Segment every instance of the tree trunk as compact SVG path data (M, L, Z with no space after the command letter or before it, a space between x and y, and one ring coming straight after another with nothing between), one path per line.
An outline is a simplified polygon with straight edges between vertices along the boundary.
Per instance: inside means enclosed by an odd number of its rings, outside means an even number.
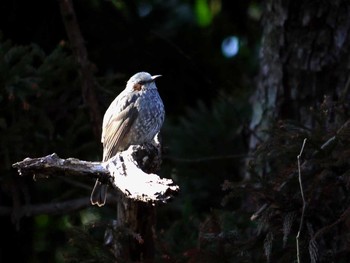
M266 138L262 131L267 128L277 119L294 119L308 126L313 126L313 121L309 113L310 107L314 107L324 100L324 96L329 96L330 100L349 99L349 51L350 41L349 37L350 23L350 2L345 0L330 0L324 1L300 0L294 1L270 0L265 3L265 10L263 18L263 34L260 58L260 74L256 93L252 99L253 109L253 114L250 126L252 133L250 140L250 149L254 150L259 142Z
M261 202L251 220L257 220L264 236L264 251L268 262L274 256L271 262L290 262L290 257L296 257L298 262L339 262L349 255L347 236L349 215L348 209L349 205L348 199L342 197L343 190L348 193L348 186L346 182L339 183L338 178L348 178L350 167L348 153L349 133L349 92L350 76L349 72L350 50L350 2L345 0L327 0L323 1L301 0L267 0L262 22L263 30L260 58L260 71L256 92L252 98L253 112L250 125L251 135L249 144L251 155L257 157L252 161L258 180L258 193L255 197ZM297 160L301 155L302 141L306 137L315 144L307 144L307 154L301 165L297 167ZM283 241L283 245L277 244L279 251L273 255L273 240ZM289 127L275 123L287 123L287 119L295 123ZM255 178L247 173L247 178L254 182ZM269 136L267 131L273 131L273 136ZM302 245L298 244L300 232ZM321 122L318 118L324 112ZM314 131L318 131L317 139ZM297 244L292 244L296 238ZM260 150L254 155L256 149Z
M156 220L156 209L154 205L136 201L129 199L124 196L121 196L118 205L117 217L119 222L129 229L131 234L130 239L127 245L121 248L121 252L124 256L122 258L127 259L131 262L142 262L149 263L154 261L155 252L154 235Z

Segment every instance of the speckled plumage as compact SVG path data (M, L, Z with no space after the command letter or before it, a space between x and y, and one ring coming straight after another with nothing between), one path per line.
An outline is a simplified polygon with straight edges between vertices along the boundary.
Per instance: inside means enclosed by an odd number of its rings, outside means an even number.
M121 151L125 150L131 145L137 145L152 141L155 136L161 130L165 115L164 106L156 87L155 80L160 75L152 76L146 72L139 72L132 76L128 81L126 87L113 101L105 113L103 120L101 141L103 145L103 161L106 161ZM102 183L97 179L91 195L91 203L100 206L105 204L107 185Z

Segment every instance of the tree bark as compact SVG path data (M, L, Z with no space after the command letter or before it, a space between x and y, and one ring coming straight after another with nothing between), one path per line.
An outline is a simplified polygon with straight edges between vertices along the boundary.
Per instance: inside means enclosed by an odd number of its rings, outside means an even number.
M151 172L158 171L161 161L159 148L151 144L140 145L131 146L125 151L119 153L105 163L84 161L73 158L65 159L59 158L55 153L44 157L31 159L27 158L12 165L17 169L19 174L23 176L32 176L35 180L59 176L98 178L112 186L118 193L117 207L116 226L128 230L126 231L129 242L122 245L119 239L115 239L112 234L107 243L111 246L116 259L128 260L132 262L153 262L155 254L154 241L154 235L156 220L156 205L167 202L177 194L179 187L173 183L171 179L162 178ZM54 213L59 214L70 211L87 207L86 199L51 205L28 206L19 208L15 216L18 221L21 216L30 216L39 213L37 212L50 214ZM13 210L0 207L0 214L11 212ZM108 199L106 203L111 203Z
M350 1L343 0L313 1L270 0L265 2L265 9L262 22L263 28L263 33L260 57L260 73L256 92L252 98L253 112L250 128L252 132L250 140L250 149L254 150L260 142L267 139L263 132L277 119L293 119L299 121L307 126L313 126L313 120L310 114L310 108L316 106L322 102L326 96L332 100L349 99L349 87L350 79L349 68L350 40L349 36L350 26Z
M296 255L299 262L329 262L346 257L348 242L345 233L347 229L346 224L334 230L348 215L348 202L340 197L342 187L348 188L345 184L336 182L335 178L340 178L348 173L349 166L347 161L339 168L335 162L343 158L347 160L347 149L343 150L343 145L347 145L349 128L349 98L350 72L349 68L350 54L350 2L345 0L329 0L323 1L303 0L269 0L265 2L262 22L263 32L260 55L260 70L256 91L251 101L253 108L252 120L250 124L251 134L249 147L252 157L256 149L261 151L257 158L261 157L261 162L254 163L255 173L259 178L256 196L263 203L252 216L252 220L259 218L260 225L266 226L264 243L265 255L269 261L271 254L273 241L279 233L283 233L283 242L287 243L287 238L293 230L291 226L296 221L300 222L297 240L302 229L303 246L296 245ZM315 145L308 147L308 159L303 162L300 170L292 164L297 160L288 159L285 153L283 161L272 159L281 157L276 153L283 153L292 142L292 135L299 136L307 134L313 139L315 130L321 131ZM297 124L292 127L303 127L304 133L296 132L289 137L284 135L291 133L291 129L279 130L280 126L275 123L290 120ZM290 256L286 251L294 254L293 247L286 248L285 243L272 261L283 258L283 254ZM324 111L321 122L313 111ZM269 137L268 131L273 131L280 140ZM334 231L328 236L321 236L330 229ZM326 175L333 180L325 181ZM298 252L300 247L303 252L301 256ZM246 179L252 179L247 172ZM332 250L332 257L326 254ZM305 206L307 215L303 216ZM312 152L309 148L318 150ZM327 191L333 195L326 195ZM341 105L338 109L335 104ZM320 152L322 157L317 156Z

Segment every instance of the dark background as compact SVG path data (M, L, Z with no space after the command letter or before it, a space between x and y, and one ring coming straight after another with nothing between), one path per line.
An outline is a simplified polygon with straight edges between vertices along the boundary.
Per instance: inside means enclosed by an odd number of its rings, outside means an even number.
M173 202L158 209L157 228L158 238L157 255L185 261L197 253L198 235L208 222L217 222L213 218L224 217L220 227L230 229L232 225L242 223L247 215L234 216L231 212L240 205L239 198L224 206L222 202L227 193L221 188L225 180L237 182L242 179L241 170L247 150L247 132L251 111L249 99L255 87L255 78L258 68L258 54L261 34L260 21L262 9L258 1L203 0L145 1L112 1L78 0L73 3L90 61L94 64L97 100L102 114L117 94L123 89L128 78L140 70L163 75L157 82L158 89L166 107L166 120L162 131L164 158L161 175L173 179L181 188L180 194ZM40 204L62 201L89 195L94 182L74 182L67 180L40 180L36 182L20 177L10 165L27 157L41 157L55 152L62 158L74 157L84 160L100 160L102 156L102 146L93 134L87 108L82 98L80 82L61 15L58 1L26 1L17 0L0 2L0 83L1 175L0 180L1 231L0 262L55 262L59 262L81 256L71 243L70 230L89 226L94 222L106 222L114 217L115 210L111 207L98 208L90 207L65 215L39 215L27 218L19 206L26 204ZM234 35L239 42L239 52L230 58L221 51L224 39ZM77 230L75 237L82 238L83 234ZM100 241L101 233L92 233ZM213 253L213 258L223 255Z

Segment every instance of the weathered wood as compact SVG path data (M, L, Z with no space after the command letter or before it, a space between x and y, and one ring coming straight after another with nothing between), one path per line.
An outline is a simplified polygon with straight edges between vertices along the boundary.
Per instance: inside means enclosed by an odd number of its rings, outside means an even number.
M125 260L140 262L153 262L155 252L154 243L154 237L156 213L156 204L165 203L175 196L179 190L179 186L175 185L171 179L161 178L152 172L159 171L161 160L159 145L147 144L142 146L136 145L131 146L125 151L121 152L106 162L95 162L83 161L75 158L61 159L55 153L44 157L36 158L27 158L22 161L13 164L12 166L17 169L19 174L23 176L32 176L34 180L41 178L47 178L61 176L75 177L98 178L111 186L118 194L116 226L127 228L130 238L128 244L123 246L116 240L111 239L108 241L109 245L114 248L113 252L116 257Z
M100 178L108 183L114 188L118 189L128 198L136 201L156 203L165 203L170 199L178 192L179 188L171 179L161 178L155 174L149 174L140 169L138 162L146 161L149 157L143 155L138 151L145 151L141 146L131 146L128 150L121 152L106 162L92 162L80 160L75 158L61 159L54 153L45 157L35 158L27 158L22 161L13 164L12 166L17 169L19 174L23 176L33 176L34 180L41 178L46 178L58 176ZM138 161L134 158L138 156Z
M24 176L33 176L34 180L42 178L46 178L59 176L80 177L87 177L96 178L100 176L109 176L109 172L103 167L101 162L94 162L84 161L74 158L62 159L55 153L43 157L35 158L26 158L23 160L12 164L12 167L18 170L19 175Z

